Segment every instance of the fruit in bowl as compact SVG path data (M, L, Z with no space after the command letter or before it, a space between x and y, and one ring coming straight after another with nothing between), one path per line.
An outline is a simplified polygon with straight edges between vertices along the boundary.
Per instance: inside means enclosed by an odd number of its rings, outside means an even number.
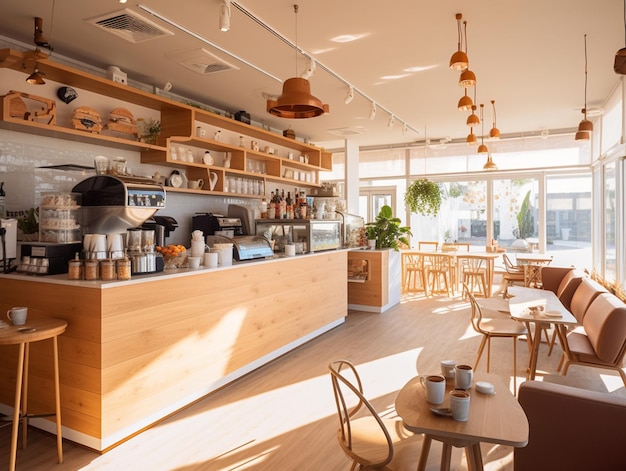
M167 269L183 268L183 267L187 266L187 250L185 246L181 245L170 244L167 246L157 246L156 248L157 252L163 256L164 260L164 268Z

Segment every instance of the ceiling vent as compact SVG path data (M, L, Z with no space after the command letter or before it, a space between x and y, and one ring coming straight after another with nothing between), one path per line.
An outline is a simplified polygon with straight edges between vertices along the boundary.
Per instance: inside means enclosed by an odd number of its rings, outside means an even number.
M197 48L199 49L187 50L167 55L185 67L197 73L204 75L230 70L239 70L239 68L227 62L203 48Z
M97 17L88 19L86 21L106 31L116 35L132 43L137 43L166 36L173 35L172 32L151 21L128 9L124 9Z
M345 128L341 128L329 129L328 132L342 137L358 135L363 134L364 130L364 128L358 127L343 127Z

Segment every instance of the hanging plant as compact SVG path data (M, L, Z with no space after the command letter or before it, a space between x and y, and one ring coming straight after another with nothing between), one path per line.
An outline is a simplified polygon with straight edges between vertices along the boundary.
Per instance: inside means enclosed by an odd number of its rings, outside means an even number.
M437 216L441 206L442 200L442 194L440 186L438 184L427 179L420 179L411 183L407 189L404 197L405 203L411 213L419 213L426 216Z

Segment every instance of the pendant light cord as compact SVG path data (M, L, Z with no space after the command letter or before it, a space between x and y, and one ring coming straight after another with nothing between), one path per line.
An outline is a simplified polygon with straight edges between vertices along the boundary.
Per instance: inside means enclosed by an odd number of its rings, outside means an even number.
M298 21L297 17L299 6L298 8L298 4L294 4L295 24L295 46L294 50L295 60L295 75L293 76L297 77L298 75L297 70L298 52L299 54L298 41Z
M584 115L585 113L585 119L587 119L587 36L585 33L585 110Z

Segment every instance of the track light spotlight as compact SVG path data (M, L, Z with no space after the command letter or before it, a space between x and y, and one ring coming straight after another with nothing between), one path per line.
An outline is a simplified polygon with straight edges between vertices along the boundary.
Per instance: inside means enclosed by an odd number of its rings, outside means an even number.
M373 101L372 103L369 118L371 120L375 119L377 110L376 104Z
M50 45L43 35L43 19L39 17L35 17L34 20L35 25L34 34L34 41L35 45L49 49L51 49Z
M390 115L388 121L387 126L390 128L394 127L395 123L395 117L392 115Z
M231 0L222 0L222 3L220 7L220 14L219 27L222 32L228 32L230 28L231 10Z
M344 101L346 105L350 103L354 98L354 88L351 86L350 85L348 93Z

